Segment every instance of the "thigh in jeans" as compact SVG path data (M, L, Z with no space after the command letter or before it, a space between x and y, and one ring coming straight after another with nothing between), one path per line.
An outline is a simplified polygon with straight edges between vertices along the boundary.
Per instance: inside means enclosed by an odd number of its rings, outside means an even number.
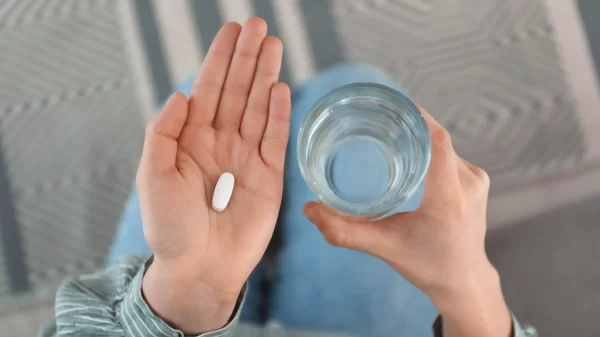
M393 81L375 69L365 66L344 64L325 70L293 92L292 128L287 156L284 190L284 205L280 214L279 227L283 235L283 243L278 262L278 274L272 290L269 306L269 318L291 327L324 330L363 336L427 336L431 334L431 325L437 313L428 298L394 271L386 264L378 259L363 253L335 247L328 244L314 225L305 218L301 210L303 203L314 198L306 186L297 166L296 155L296 141L300 125L308 109L325 93L342 85L355 82L372 82L397 87Z
M138 196L137 192L134 188L126 205L112 245L106 260L107 264L111 264L121 256L128 255L150 255L152 253L144 237ZM242 320L254 322L258 322L262 297L259 291L263 276L261 262L251 275L249 281L249 285L245 302L241 317ZM191 76L176 89L189 97L193 83L193 76Z

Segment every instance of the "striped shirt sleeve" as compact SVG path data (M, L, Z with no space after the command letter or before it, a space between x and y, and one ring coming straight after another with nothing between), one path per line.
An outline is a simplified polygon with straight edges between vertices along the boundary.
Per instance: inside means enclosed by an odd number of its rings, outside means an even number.
M56 299L56 320L53 325L43 328L40 336L44 337L51 336L57 337L68 336L98 336L115 337L119 336L138 337L184 337L181 331L171 327L153 313L142 296L142 279L147 268L152 262L151 258L136 256L128 256L121 259L105 270L67 280L59 288ZM234 326L238 323L240 310L246 291L244 286L230 322L226 326L216 331L201 334L202 337L228 337L232 335Z
M538 337L537 331L534 327L526 325L521 325L514 315L512 316L513 323L513 337ZM433 327L434 337L443 337L442 330L442 320L441 316L438 316L434 323Z

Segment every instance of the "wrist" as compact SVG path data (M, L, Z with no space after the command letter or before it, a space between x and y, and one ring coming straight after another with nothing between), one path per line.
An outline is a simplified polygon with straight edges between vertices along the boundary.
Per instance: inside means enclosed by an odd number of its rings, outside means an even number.
M187 335L194 335L219 329L228 323L235 309L241 290L234 293L220 291L195 278L191 278L184 272L180 273L160 263L155 260L148 268L144 276L142 284L142 292L146 301L154 313L174 328L181 330Z
M488 260L467 267L462 270L455 269L453 276L445 278L442 283L435 284L436 286L425 289L424 291L436 306L441 310L447 307L452 307L454 303L461 302L467 299L472 299L477 298L483 293L491 292L500 287L500 278L498 273Z
M430 297L442 316L444 337L467 337L474 336L507 337L511 336L512 328L512 318L502 292L500 278L494 267L489 264L474 270L471 274L464 277L462 283L451 285L434 293Z

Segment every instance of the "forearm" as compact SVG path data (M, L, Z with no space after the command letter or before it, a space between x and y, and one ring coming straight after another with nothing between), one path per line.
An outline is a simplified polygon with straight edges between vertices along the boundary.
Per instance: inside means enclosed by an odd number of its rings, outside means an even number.
M503 296L499 276L492 266L489 270L482 271L480 276L466 282L460 287L443 292L432 298L442 317L443 337L512 337L512 318Z
M182 331L187 335L195 335L220 329L228 323L235 308L240 293L230 294L216 293L205 285L199 282L188 281L178 273L162 267L155 262L149 267L143 280L142 291L148 304L155 313L170 325Z

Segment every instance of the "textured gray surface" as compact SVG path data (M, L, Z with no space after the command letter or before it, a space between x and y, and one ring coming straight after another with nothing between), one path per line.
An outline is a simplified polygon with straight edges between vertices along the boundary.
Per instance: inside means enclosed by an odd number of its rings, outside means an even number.
M600 196L536 217L515 223L512 227L497 231L488 236L487 249L491 260L497 267L502 277L504 291L510 306L521 320L535 325L543 337L584 336L600 336L600 325L597 318L600 308L600 248L598 244L600 236Z
M548 174L580 163L586 148L571 94L567 86L554 41L553 27L543 0L487 1L334 1L336 17L344 19L338 20L338 30L349 58L379 65L394 77L403 88L437 117L451 132L456 149L464 157L486 169L494 179L494 187L542 174Z
M597 19L600 18L600 3L596 0L577 0L584 26L590 43L590 47L595 63L597 73L600 75L600 21Z
M88 270L101 264L132 183L141 142L144 122L138 110L128 69L128 60L124 51L115 1L19 1L0 1L0 127L5 167L10 186L4 186L2 193L14 209L19 235L4 243L10 246L20 244L22 260L5 259L4 265L22 263L25 281L12 286L12 291L39 290L39 285L76 271ZM0 279L7 278L6 270L0 270ZM3 227L7 227L6 219L2 219ZM0 294L0 303L7 292Z

